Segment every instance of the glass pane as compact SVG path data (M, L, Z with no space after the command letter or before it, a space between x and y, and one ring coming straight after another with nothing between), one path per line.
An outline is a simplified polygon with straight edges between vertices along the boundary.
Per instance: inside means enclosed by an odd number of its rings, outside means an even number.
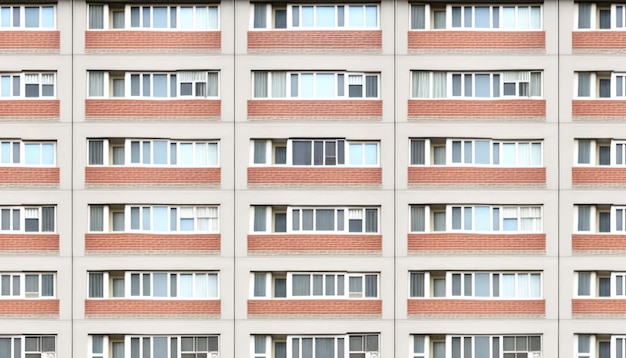
M39 27L39 7L25 7L24 18L25 16L25 27L30 28L34 28Z
M335 6L316 6L317 13L316 20L316 27L335 27Z
M349 6L349 21L350 27L363 27L364 25L364 15L363 6Z
M168 26L168 14L167 7L154 7L153 10L153 27L156 28L167 28Z

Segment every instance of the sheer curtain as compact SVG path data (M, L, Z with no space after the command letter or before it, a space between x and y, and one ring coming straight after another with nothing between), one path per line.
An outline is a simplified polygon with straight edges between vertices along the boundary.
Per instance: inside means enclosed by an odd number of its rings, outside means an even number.
M410 297L425 297L425 273L410 273Z
M579 2L578 5L578 28L581 29L587 29L591 28L591 11L592 7L591 3Z
M272 98L282 98L286 97L286 72L275 71L277 72L271 72L271 87L272 89L271 94Z
M254 297L265 297L266 295L266 281L267 283L266 276L268 276L264 273L255 273L254 276Z
M100 97L104 96L104 71L89 71L89 97Z
M103 298L104 282L103 277L104 277L103 273L89 273L89 298Z
M292 275L292 296L310 296L310 275Z
M104 5L93 5L89 4L89 29L104 29Z
M425 5L411 5L411 29L425 29Z
M254 225L253 230L256 232L265 232L267 229L266 225L267 219L267 207L263 206L255 206L254 209Z
M411 232L421 232L425 231L425 208L421 206L411 206L411 216L410 214L411 222Z
M578 164L590 164L591 150L591 141L589 140L578 140Z
M579 205L578 208L578 225L577 227L578 231L590 231L591 227L590 228L591 214L591 207L587 205Z
M375 275L366 275L365 278L365 297L377 297L377 283L378 277Z
M103 231L104 227L103 223L104 219L104 207L99 205L93 205L89 207L90 212L89 219L89 231Z
M89 165L103 165L103 150L104 144L103 140L89 140Z
M411 140L411 146L410 150L411 150L410 156L411 160L411 165L421 165L425 164L425 140Z
M267 26L267 4L263 4L255 3L254 6L254 22L253 27L256 28L266 28Z
M412 71L412 98L430 98L430 72L426 71Z
M268 72L262 71L255 71L253 76L254 82L254 98L268 98Z

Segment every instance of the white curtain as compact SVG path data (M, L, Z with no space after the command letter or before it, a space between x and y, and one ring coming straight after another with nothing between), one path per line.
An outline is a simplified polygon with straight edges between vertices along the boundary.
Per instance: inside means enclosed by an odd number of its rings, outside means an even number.
M104 5L89 5L89 29L104 29Z
M271 96L273 98L282 98L286 97L286 72L271 72L271 89L272 87Z
M430 76L431 72L425 71L412 71L412 98L430 98Z
M104 71L89 71L89 97L100 97L104 96Z
M203 6L197 6L195 7L196 15L196 29L207 29L209 24L208 23L209 19L208 18L208 12L207 7Z
M411 206L411 213L410 217L411 221L410 225L411 229L411 232L421 232L425 231L425 208L422 206Z
M254 89L253 98L268 98L268 78L269 72L263 71L254 71L253 74L254 85Z
M530 297L530 285L529 274L525 273L520 273L518 274L517 275L517 289L518 289L516 297L521 298L526 297Z
M411 5L411 29L425 29L425 5Z
M581 29L589 29L591 26L591 11L592 5L591 3L579 2L578 5L578 28Z

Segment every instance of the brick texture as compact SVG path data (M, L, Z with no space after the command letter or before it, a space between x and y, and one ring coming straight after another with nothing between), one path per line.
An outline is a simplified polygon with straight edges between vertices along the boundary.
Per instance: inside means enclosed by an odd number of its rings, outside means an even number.
M247 111L249 119L292 119L296 118L319 119L371 119L382 120L382 100L248 100L247 105Z
M262 186L274 184L281 186L281 187L300 184L315 184L333 186L350 186L354 185L359 186L378 186L382 184L382 168L359 168L325 167L249 167L247 170L247 181L249 186Z
M407 303L408 316L478 316L501 317L541 317L545 316L545 300L541 299L525 300L470 299L466 300L460 299L409 299Z
M221 100L152 100L130 99L87 99L85 102L85 115L87 119L108 118L184 118L215 119L219 118L221 114Z
M530 252L545 252L546 242L546 234L483 234L461 233L418 233L418 234L408 234L408 248L409 252L419 253L424 251L445 252L452 252L457 251L472 254L479 252L509 252L513 253Z
M382 313L382 300L337 299L321 299L317 300L313 299L308 300L300 299L277 299L273 300L268 299L264 300L248 300L247 304L248 316L265 317L287 316L296 317L320 316L323 318L331 316L372 316L379 317Z
M221 168L196 168L174 167L163 168L155 167L101 166L103 167L85 167L85 185L90 186L137 184L164 185L163 186L180 184L202 186L219 186L221 183Z
M572 100L572 116L574 120L582 120L587 119L592 120L611 119L626 118L626 101L606 100Z
M134 51L167 49L186 50L219 50L221 47L221 32L217 31L114 31L85 31L85 46L86 50L115 50Z
M59 184L60 180L60 168L46 168L24 167L0 167L0 184L14 184L27 185L31 184L35 185L44 184Z
M248 235L247 242L248 252L252 254L291 254L300 253L304 254L319 253L352 253L357 254L370 252L375 253L380 253L382 249L382 235L374 234L336 235L276 234L269 234L267 235Z
M35 50L39 51L52 50L60 50L60 31L38 31L0 31L0 49L23 50Z
M438 50L453 49L508 50L526 50L545 49L545 31L408 31L408 48L411 50Z
M572 185L595 185L602 186L606 185L613 186L619 186L626 185L626 168L622 168L604 166L600 167L576 167L572 168Z
M482 100L446 99L420 100L408 100L408 119L435 118L448 117L456 119L463 118L469 119L476 118L500 118L504 117L523 118L528 117L545 119L546 115L546 101L539 99L489 100Z
M335 51L341 50L358 51L380 51L382 48L382 30L368 31L310 31L249 31L247 37L247 45L250 52L266 50L312 50Z
M2 299L0 307L0 316L7 316L18 315L21 317L19 318L32 316L33 318L37 318L41 316L58 316L59 312L59 299Z
M18 252L31 252L54 253L59 251L59 234L23 233L21 234L0 234L0 251L9 252L13 251Z
M622 31L572 31L572 50L617 50L624 51L624 43L626 43L626 34Z
M193 252L204 251L219 252L221 247L221 234L146 234L124 233L89 233L85 235L85 250L89 252L102 252L113 251L118 252L157 251L186 251Z
M51 118L58 119L60 115L60 101L52 99L50 100L39 99L35 100L18 99L14 100L0 100L0 118L11 119L16 117L18 118L22 117L35 118Z
M175 316L196 317L198 318L219 316L221 312L221 300L194 300L146 299L87 299L85 302L85 316L89 318L112 316L159 317L164 316L177 317Z
M614 251L626 251L626 235L602 234L572 234L572 250L582 252L594 252L600 253Z
M475 184L479 185L504 184L545 184L546 180L546 168L516 168L512 167L500 168L488 167L458 167L436 166L417 166L408 168L408 184Z
M626 315L626 300L621 299L599 298L595 298L593 299L572 299L572 316L575 318L581 318L587 316L594 316L605 315L609 317L616 315L623 317Z

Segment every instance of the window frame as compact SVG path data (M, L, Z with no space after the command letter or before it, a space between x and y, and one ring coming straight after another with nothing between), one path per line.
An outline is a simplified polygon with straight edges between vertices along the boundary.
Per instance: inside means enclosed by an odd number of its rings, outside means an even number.
M26 206L0 206L1 223L0 226L0 233L41 234L51 234L57 232L57 213L56 206L52 205L33 206L30 205ZM51 224L53 228L52 230L46 229L44 232L43 213L43 208L48 209L52 209L53 220ZM27 230L26 226L29 219L37 219L38 231ZM5 229L4 213L5 209L9 211L9 221L5 222L11 228ZM27 217L27 210L31 210L30 214L33 214L32 210L37 210L37 217ZM16 221L19 220L19 229L14 229ZM17 219L14 216L17 211L19 218Z
M10 294L4 295L0 289L0 303L3 300L21 299L32 300L37 299L35 300L57 299L57 272L0 272L0 282L4 284L5 276L9 276L8 280ZM36 294L33 294L34 291L26 291L26 277L37 276L37 290ZM44 294L43 281L45 276L51 276L52 290L52 295ZM18 286L19 294L14 294L15 287L14 287L16 277L19 281Z
M353 3L319 4L307 3L287 4L282 6L271 3L265 3L266 7L264 14L265 27L255 27L255 9L253 5L250 10L250 22L249 31L326 31L330 30L337 31L356 31L354 30L369 31L378 30L381 28L380 21L381 17L379 4L365 3ZM334 7L334 25L330 26L316 26L315 22L317 14L316 7ZM350 7L358 7L362 7L363 19L363 26L350 26ZM313 26L301 26L302 20L302 7L314 7L313 14ZM367 26L367 7L374 7L376 10L376 26ZM276 27L276 10L285 10L285 28ZM299 8L296 12L298 15L298 24L294 25L294 7ZM343 7L343 19L339 19L339 12L338 7ZM343 20L343 25L338 24Z
M57 73L53 71L36 72L28 71L22 72L0 72L0 101L5 100L14 100L18 99L23 100L50 100L57 99ZM37 85L37 96L31 96L27 95L27 86ZM44 95L44 86L52 87L52 95ZM33 82L27 82L28 76L37 76L37 81ZM19 87L19 94L15 95L16 79ZM9 77L8 89L4 87L7 86L5 79L4 78ZM50 79L51 79L52 83L43 83Z
M52 140L44 140L40 141L34 140L8 139L0 139L0 166L7 167L19 166L34 167L56 167L57 163L57 142ZM29 145L39 145L39 164L30 164L26 162L27 153L25 148ZM52 145L52 163L42 163L46 159L44 147L49 145ZM15 151L17 145L19 161L15 163ZM8 154L3 153L6 149L5 144L8 145ZM8 162L5 162L5 155L8 156Z
M274 297L273 282L274 277L283 277L283 273L278 274L271 272L251 272L250 279L250 299L292 299L315 300L334 300L338 299L361 300L380 300L380 273L372 272L337 272L333 271L323 272L314 272L304 271L302 272L288 272L284 274L286 281L286 297ZM298 295L294 294L294 276L306 276L309 276L309 295ZM265 279L264 283L265 291L263 296L255 296L256 289L255 276L265 274ZM366 277L376 277L376 292L374 296L368 296L366 284L368 285ZM360 296L357 295L356 291L350 292L350 279L361 279L361 285ZM322 294L314 294L314 276L321 276ZM332 277L333 286L332 293L327 293L328 285L327 277ZM343 281L343 294L338 294L339 286L339 276L341 276Z
M57 30L57 8L56 4L26 4L22 5L16 4L3 4L0 8L0 16L4 9L9 8L9 26L3 26L2 16L0 18L0 31L50 31ZM39 8L38 13L38 26L26 26L26 8L35 8L33 7ZM52 8L52 26L44 26L44 8ZM19 25L15 26L14 15L15 17L13 8L17 8L19 8Z
M113 13L119 11L118 7L111 8L107 3L94 3L88 5L95 6L102 6L102 18L103 28L90 28L91 15L88 6L86 15L87 23L87 31L150 31L195 32L209 32L221 30L221 10L219 4L192 5L194 4L176 5L172 4L144 5L127 4L122 8L124 28L116 28L113 23ZM154 7L166 7L166 27L154 27L152 20L150 27L144 27L142 19L144 6L150 8L150 21L153 17ZM207 22L210 23L208 19L215 17L217 26L213 27L202 28L195 26L197 22L196 7L207 7ZM194 27L190 28L183 28L179 26L182 22L181 13L181 8L186 8L191 6ZM131 26L132 22L132 15L131 8L136 7L140 8L139 13L139 22L140 26ZM176 13L175 18L176 26L172 28L171 17L171 13L173 7ZM211 9L217 13L210 15Z

